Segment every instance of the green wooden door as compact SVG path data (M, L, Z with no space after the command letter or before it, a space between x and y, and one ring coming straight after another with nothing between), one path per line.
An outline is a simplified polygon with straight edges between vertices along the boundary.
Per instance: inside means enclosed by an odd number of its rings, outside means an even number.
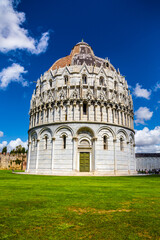
M90 170L90 153L86 152L81 152L80 155L80 172L89 172Z

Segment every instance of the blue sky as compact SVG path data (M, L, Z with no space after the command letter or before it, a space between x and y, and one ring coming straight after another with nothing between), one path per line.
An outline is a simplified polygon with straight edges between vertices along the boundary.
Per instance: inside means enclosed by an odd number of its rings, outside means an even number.
M0 108L1 112L0 123L0 149L6 145L11 149L20 143L26 147L28 125L29 127L29 108L31 95L35 86L35 82L57 59L69 54L73 46L83 38L93 48L95 55L103 58L108 57L115 68L119 68L122 75L125 76L133 96L135 116L135 123L137 151L142 152L160 152L160 43L160 1L134 0L115 0L111 1L105 0L89 0L85 1L61 0L58 1L48 0L33 1L29 0L18 1L2 0L0 2Z

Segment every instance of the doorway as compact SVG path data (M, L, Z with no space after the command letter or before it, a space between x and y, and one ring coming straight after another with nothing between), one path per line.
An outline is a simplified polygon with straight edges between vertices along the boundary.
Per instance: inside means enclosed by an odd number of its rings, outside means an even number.
M90 153L88 152L80 152L80 172L90 172Z

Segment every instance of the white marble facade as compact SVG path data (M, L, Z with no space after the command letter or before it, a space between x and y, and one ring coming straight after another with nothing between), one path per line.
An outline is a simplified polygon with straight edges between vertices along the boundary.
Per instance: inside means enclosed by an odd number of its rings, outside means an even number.
M88 171L94 174L131 174L136 172L134 146L133 105L132 98L130 94L126 80L113 66L108 59L102 59L95 56L90 46L86 43L80 41L72 50L69 56L63 58L54 63L52 67L37 80L36 90L33 92L30 109L30 121L28 143L29 141L28 155L27 172L31 173L66 174L76 173L83 170L79 167L82 162L80 153L87 153L89 157L89 162Z

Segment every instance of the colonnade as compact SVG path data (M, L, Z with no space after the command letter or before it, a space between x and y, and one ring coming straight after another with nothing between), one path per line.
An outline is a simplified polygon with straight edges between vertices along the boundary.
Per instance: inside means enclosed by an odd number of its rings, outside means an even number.
M75 101L62 101L51 103L45 104L35 108L30 111L30 128L43 124L47 123L71 121L91 121L107 123L111 123L121 125L128 127L132 129L134 128L133 123L133 111L126 108L124 105L120 104L109 103L105 102L91 101L86 102L86 100L82 101L78 101L74 100ZM87 104L87 111L85 115L83 112L83 103Z

